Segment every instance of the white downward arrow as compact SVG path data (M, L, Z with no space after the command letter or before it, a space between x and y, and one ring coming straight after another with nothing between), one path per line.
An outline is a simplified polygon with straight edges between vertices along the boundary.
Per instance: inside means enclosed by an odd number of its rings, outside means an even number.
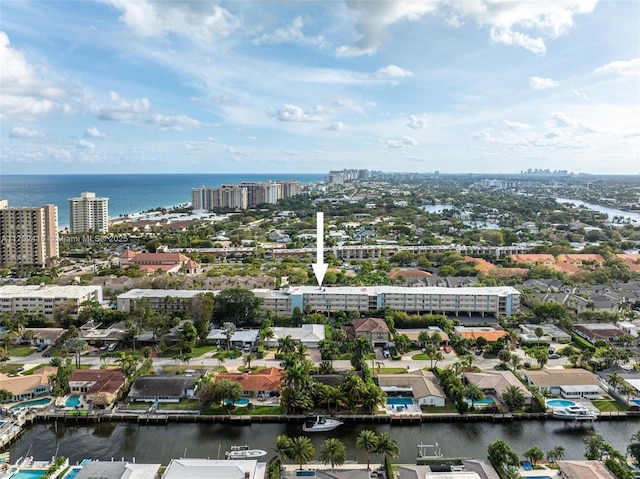
M328 265L324 263L324 216L323 212L317 212L317 252L316 263L312 264L313 270L320 287L327 271Z

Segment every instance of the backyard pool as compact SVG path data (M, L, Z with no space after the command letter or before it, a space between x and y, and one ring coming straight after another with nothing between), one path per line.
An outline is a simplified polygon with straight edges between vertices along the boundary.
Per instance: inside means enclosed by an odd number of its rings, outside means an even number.
M74 479L78 474L81 470L81 468L77 467L70 469L70 472L65 475L63 479Z
M22 470L17 473L10 478L12 479L38 479L42 477L46 472L45 468L40 470Z
M49 404L51 402L51 398L42 398L40 399L27 401L19 403L11 407L12 410L27 408L28 407L41 406ZM13 476L16 477L18 476Z
M413 405L413 399L411 398L399 397L388 397L386 401L387 405L391 405L395 406L400 405L406 406Z
M638 406L640 406L640 400L636 399L632 399L634 400L631 400L631 402Z
M71 395L65 402L65 406L70 408L74 408L80 405L80 396L78 395Z
M564 408L572 406L576 404L575 402L569 400L555 399L551 399L553 400L548 400L546 403L547 407L556 408Z
M233 403L233 404L238 407L244 407L248 405L250 401L246 398L242 398ZM225 400L225 404L227 405L231 405L232 404L230 400Z
M491 397L486 397L481 400L472 402L469 398L464 398L468 405L481 406L495 405L495 400Z

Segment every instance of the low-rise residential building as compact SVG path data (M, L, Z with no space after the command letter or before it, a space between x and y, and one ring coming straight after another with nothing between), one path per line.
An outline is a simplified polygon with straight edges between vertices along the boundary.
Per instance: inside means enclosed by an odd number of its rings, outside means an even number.
M457 335L464 339L475 340L481 337L485 339L489 342L494 342L508 334L505 330L497 330L493 327L479 326L472 326L468 327L462 326L455 326L454 330Z
M101 407L111 407L116 401L121 390L125 383L125 375L122 369L90 369L88 370L78 369L73 371L72 375L69 382L71 393L83 395L87 403L92 403L96 406Z
M569 343L571 340L571 335L567 333L555 325L550 323L532 324L527 323L520 325L521 332L518 336L522 343L536 342L540 341L547 342ZM537 328L541 328L543 332L543 336L539 339L534 332Z
M243 348L246 346L253 347L258 345L258 339L260 331L256 329L244 330L246 329L241 329L234 332L229 339L229 346ZM219 329L211 329L207 336L207 340L212 343L226 345L227 341L226 331Z
M580 267L585 266L593 266L602 267L605 262L604 258L599 254L562 254L557 256L556 261L558 263L568 263L572 265Z
M523 377L528 384L536 386L541 390L547 390L553 395L561 396L567 399L583 398L588 399L596 399L601 397L603 393L600 381L596 375L584 369L578 368L573 369L546 369L526 371L522 372Z
M386 347L391 339L391 333L384 319L378 318L355 318L352 326L345 326L344 328L347 333L348 337L356 339L363 336L366 339L375 347Z
M257 396L266 397L280 394L284 386L285 370L271 367L252 373L220 373L215 376L214 381L217 382L226 379L239 383L242 386L243 396L252 397Z
M180 312L188 311L192 304L193 298L199 295L211 291L189 290L143 289L132 289L119 295L116 301L118 311L130 312L135 309L136 304L143 303L153 310L165 312L170 314Z
M23 376L23 375L11 377L0 372L0 388L8 391L14 395L9 401L19 401L31 399L37 396L49 394L53 388L49 382L49 378L53 375L57 373L58 367L46 366L37 369L30 375Z
M559 468L560 477L563 479L615 479L615 477L604 465L601 461L595 460L559 460L555 462Z
M514 264L522 263L527 264L534 264L532 265L551 267L556 263L555 257L551 254L537 254L521 253L519 254L513 254L510 256Z
M530 405L533 397L532 394L511 371L493 371L489 370L476 373L465 373L464 378L470 383L475 384L486 393L494 394L502 401L502 395L507 388L511 386L516 386L521 390L525 399L525 404Z
M181 253L174 252L156 253L136 253L128 250L119 255L118 260L120 268L125 268L133 265L137 265L141 271L150 274L160 271L166 273L176 273L180 272L189 273L201 273L200 265L188 257Z
M128 397L134 401L157 402L179 402L183 399L189 399L194 397L197 389L197 383L198 377L194 375L168 375L166 376L142 376L135 380L131 387Z
M299 327L271 327L273 334L272 338L265 338L265 346L270 347L278 347L278 339L290 336L294 342L303 344L309 348L318 348L319 343L326 338L325 326L322 324L303 324Z
M55 307L72 306L72 314L77 314L83 302L102 302L102 288L98 286L85 286L29 285L5 285L0 287L0 312L14 317L19 311L26 311L29 315L41 314L49 320L53 321Z
M433 372L424 370L411 371L406 374L379 374L376 378L381 389L389 396L412 396L417 400L419 405L443 407L445 404L446 396L439 384Z
M182 458L178 459L172 459L167 467L162 479L208 479L212 478L227 479L263 479L266 475L266 469L267 463L254 460L225 460L193 459Z
M26 328L25 331L33 331L33 338L29 341L31 345L38 346L43 345L50 346L55 344L58 339L63 334L64 330L63 328ZM25 334L23 332L23 337L22 342L24 342L24 338Z
M624 336L625 332L616 326L611 324L601 323L585 323L581 324L574 324L573 331L578 335L593 344L600 340L608 342L613 342L618 338Z
M640 337L640 322L634 321L616 321L616 326L620 329L626 334L636 338Z

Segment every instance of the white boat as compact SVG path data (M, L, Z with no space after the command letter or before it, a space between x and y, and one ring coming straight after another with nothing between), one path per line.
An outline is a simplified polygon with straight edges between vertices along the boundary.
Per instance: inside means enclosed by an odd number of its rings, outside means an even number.
M303 431L308 432L323 432L330 431L342 425L344 423L339 420L331 418L327 418L323 416L307 416L305 423L302 427Z
M230 451L225 451L225 459L251 459L261 457L267 455L267 451L262 450L258 449L252 449L247 445L233 445Z
M553 417L557 419L576 421L592 421L596 420L598 416L595 412L584 406L580 405L573 405L553 412Z

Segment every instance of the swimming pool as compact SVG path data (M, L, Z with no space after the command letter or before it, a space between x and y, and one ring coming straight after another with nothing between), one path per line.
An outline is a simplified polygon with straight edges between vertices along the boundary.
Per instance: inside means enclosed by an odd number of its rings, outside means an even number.
M233 404L236 406L240 407L244 407L248 405L250 401L246 398L241 398ZM230 400L225 400L225 404L227 405L231 405L232 403L231 402Z
M411 398L399 397L389 397L385 402L389 405L402 405L406 406L413 405L413 399Z
M481 406L495 405L495 400L491 397L486 397L481 400L472 402L469 398L464 398L468 405Z
M46 472L45 468L40 470L22 470L17 473L10 478L12 479L40 479Z
M70 472L65 475L63 479L74 479L78 474L81 470L82 468L77 467L70 469Z
M525 479L553 479L549 476L526 476L522 478Z
M548 400L546 403L547 407L556 408L564 408L572 406L576 404L575 402L569 400L555 399L551 399L553 400Z
M631 401L631 402L638 406L640 406L640 400L634 399L632 400Z
M41 406L49 404L51 402L51 398L46 397L48 398L42 398L40 399L27 401L19 403L10 408L13 410L20 409L28 407Z
M80 405L80 396L78 395L71 395L65 402L65 406L67 407L74 408L79 405Z

